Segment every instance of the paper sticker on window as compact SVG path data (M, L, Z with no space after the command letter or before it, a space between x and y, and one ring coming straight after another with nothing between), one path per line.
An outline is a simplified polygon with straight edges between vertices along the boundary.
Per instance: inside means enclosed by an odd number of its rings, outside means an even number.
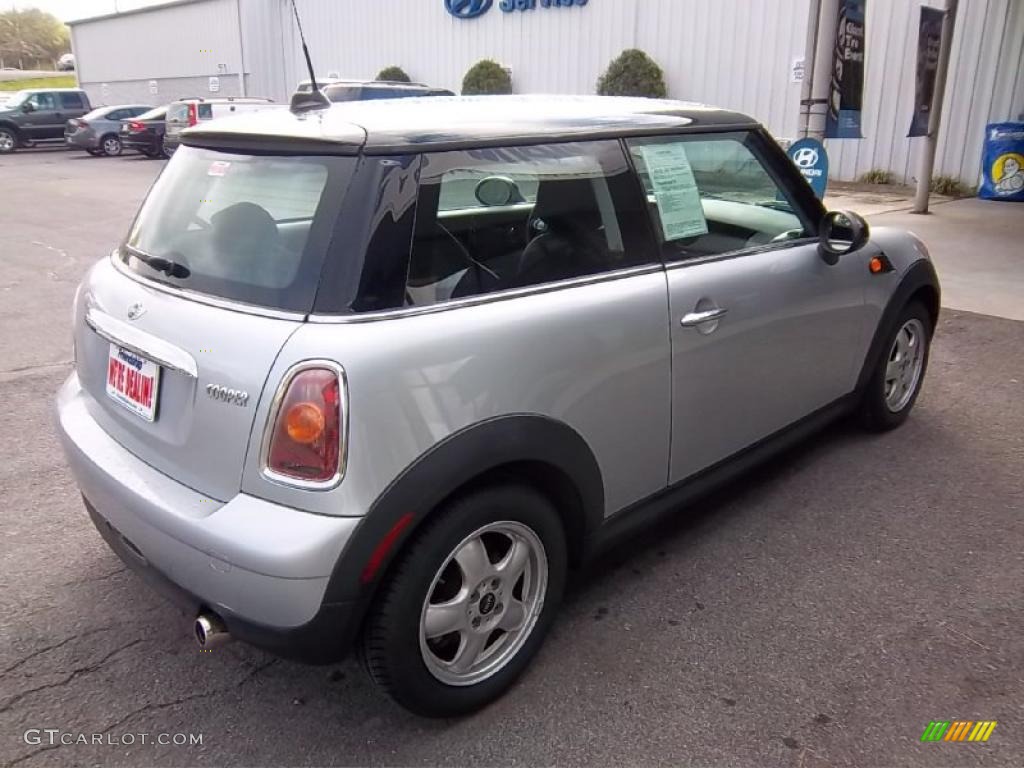
M231 163L227 161L212 161L207 172L208 176L218 176L222 177L226 175Z
M682 142L642 146L641 150L654 193L665 239L671 241L703 235L709 233L699 193L691 166Z

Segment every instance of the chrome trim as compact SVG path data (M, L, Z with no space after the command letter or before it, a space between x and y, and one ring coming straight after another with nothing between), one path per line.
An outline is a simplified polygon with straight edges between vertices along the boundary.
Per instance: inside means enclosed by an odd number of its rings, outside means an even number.
M261 476L268 481L281 486L317 491L326 491L337 487L344 477L347 466L347 449L349 441L349 400L347 378L344 368L334 361L323 359L308 359L295 364L288 369L277 388L264 424L261 439L259 468ZM341 415L341 427L339 435L338 469L332 477L324 481L312 481L295 478L275 472L268 467L270 443L283 399L294 377L302 371L316 368L332 370L339 380Z
M675 259L666 262L665 268L669 271L707 263L775 251L779 251L811 244L817 245L820 239L814 235L802 238L790 240L780 243L768 243L753 247L713 254Z
M663 264L657 263L554 282L478 295L424 306L403 307L386 310L346 315L324 315L310 314L307 319L310 323L325 324L348 323L361 323L423 315L525 297L596 284L663 271Z
M114 249L110 256L111 261L116 269L127 277L148 288L202 304L232 311L264 317L302 322L308 317L305 313L265 308L224 299L201 293L176 288L156 281L150 280L128 268L120 259L118 249Z
M689 313L681 318L680 323L683 327L694 327L722 319L726 315L728 310L721 308L699 312Z
M121 321L92 306L86 309L85 322L96 334L112 343L136 353L168 369L182 373L194 379L198 379L198 369L195 360L189 353L170 343Z

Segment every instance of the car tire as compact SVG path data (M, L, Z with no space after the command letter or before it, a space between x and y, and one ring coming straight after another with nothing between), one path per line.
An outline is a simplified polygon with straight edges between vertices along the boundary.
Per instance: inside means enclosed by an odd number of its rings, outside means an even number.
M19 140L17 134L12 130L8 128L4 128L0 127L0 154L8 154L14 152L17 148L19 144Z
M879 432L894 429L906 421L921 391L928 365L933 328L931 315L923 304L913 300L901 312L883 347L883 353L868 380L860 407L860 421L867 430Z
M455 717L476 711L504 693L527 667L553 622L564 589L567 567L565 535L558 513L547 498L527 486L505 483L474 490L449 502L419 530L391 570L367 619L361 644L362 660L372 679L404 708L425 717Z
M100 150L102 154L109 157L121 155L123 150L121 140L115 134L109 134L102 137L100 143Z

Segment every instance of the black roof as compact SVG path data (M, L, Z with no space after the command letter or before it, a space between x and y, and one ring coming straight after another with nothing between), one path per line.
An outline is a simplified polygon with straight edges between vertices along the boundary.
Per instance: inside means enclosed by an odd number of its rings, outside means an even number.
M284 106L203 123L182 132L182 143L213 148L292 151L322 154L388 154L459 148L601 138L714 128L735 129L757 126L756 120L741 114L697 104L675 101L637 98L585 96L508 96L440 97L336 103L325 109L296 114Z

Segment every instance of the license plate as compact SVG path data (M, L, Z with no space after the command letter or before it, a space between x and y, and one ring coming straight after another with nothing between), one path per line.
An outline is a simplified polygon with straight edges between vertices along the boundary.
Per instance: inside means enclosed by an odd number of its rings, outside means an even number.
M106 392L113 400L145 420L153 423L156 414L160 376L160 366L130 350L111 343L109 351Z

